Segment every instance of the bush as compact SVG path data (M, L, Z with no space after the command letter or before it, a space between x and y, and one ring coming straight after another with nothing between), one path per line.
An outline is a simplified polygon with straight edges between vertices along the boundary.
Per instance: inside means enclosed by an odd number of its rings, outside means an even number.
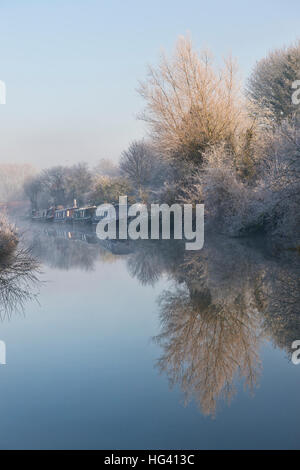
M16 230L7 220L2 214L0 217L0 259L11 253L16 247L18 242L18 238L17 235Z

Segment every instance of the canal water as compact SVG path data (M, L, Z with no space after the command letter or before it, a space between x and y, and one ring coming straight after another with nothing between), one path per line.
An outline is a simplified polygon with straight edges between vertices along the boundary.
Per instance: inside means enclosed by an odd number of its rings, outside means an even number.
M0 339L6 342L7 365L0 365L0 449L193 449L300 448L299 413L300 366L292 362L292 343L300 338L300 322L299 255L291 251L283 252L262 240L240 241L218 238L206 239L203 250L196 252L185 251L183 242L177 241L100 242L92 231L65 226L35 224L22 227L24 245L41 264L37 283L26 285L32 297L22 299L10 309L2 305Z

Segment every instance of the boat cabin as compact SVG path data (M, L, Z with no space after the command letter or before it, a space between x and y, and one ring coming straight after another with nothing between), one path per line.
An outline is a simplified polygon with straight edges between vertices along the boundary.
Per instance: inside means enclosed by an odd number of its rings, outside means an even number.
M91 223L95 214L96 210L96 206L88 206L90 207L85 207L79 208L74 210L73 219L74 222L80 222Z
M64 208L55 210L54 215L54 221L57 222L72 222L73 220L73 216L76 209L73 207L71 208Z
M36 210L32 211L32 220L41 221L46 220L47 214L47 209L44 209L40 210Z

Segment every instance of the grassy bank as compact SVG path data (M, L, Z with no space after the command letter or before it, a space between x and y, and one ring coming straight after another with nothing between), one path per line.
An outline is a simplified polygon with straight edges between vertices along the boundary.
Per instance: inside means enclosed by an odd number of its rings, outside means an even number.
M16 247L18 243L18 239L16 230L14 226L8 222L8 221L5 216L1 215L0 218L0 259L8 255L13 252L13 251Z

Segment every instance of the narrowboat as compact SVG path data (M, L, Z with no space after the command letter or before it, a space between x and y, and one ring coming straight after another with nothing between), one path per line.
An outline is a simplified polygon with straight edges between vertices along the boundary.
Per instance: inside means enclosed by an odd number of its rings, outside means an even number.
M73 221L76 223L92 223L94 216L95 218L96 206L88 206L90 207L85 207L79 208L74 210L73 217Z
M117 222L121 219L128 219L127 209L127 205L125 204L114 204L108 203L102 205L102 210L103 214L100 216L101 215L96 215L96 210L92 221L94 225L95 224L96 224L105 217L107 222L108 223L112 221L116 221Z
M73 220L74 213L76 209L77 208L72 207L70 208L64 208L55 210L54 215L54 222L58 222L71 223Z
M36 210L32 211L32 217L31 217L33 221L45 221L47 216L47 209L43 209L41 210Z
M46 217L46 221L48 222L52 222L54 220L55 214L55 208L53 207L49 207L51 208L47 209Z
M103 208L102 215L97 215L96 213L97 211L95 210L92 220L92 224L97 224L104 218L109 216L111 206L109 203L107 206L107 210L104 206Z

